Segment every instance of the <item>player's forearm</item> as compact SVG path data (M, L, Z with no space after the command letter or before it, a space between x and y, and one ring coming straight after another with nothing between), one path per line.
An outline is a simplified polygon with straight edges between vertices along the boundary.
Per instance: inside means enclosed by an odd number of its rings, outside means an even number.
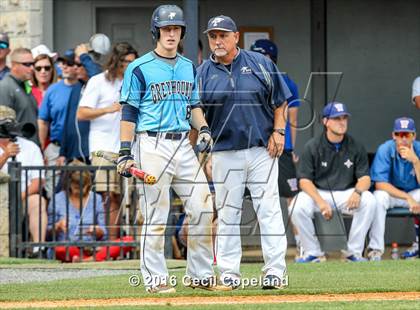
M418 183L420 183L420 161L418 158L417 160L413 162L413 165L416 177Z
M274 111L274 127L272 128L279 129L284 129L286 125L285 112L284 114L286 106L287 108L287 103L285 100L281 106L276 108Z
M208 126L208 125L205 119L204 114L201 108L193 108L191 112L191 120L190 122L191 126L199 131L203 126Z
M92 120L104 115L108 113L108 112L107 108L99 108L95 109L87 107L79 107L78 111L77 112L77 116L78 120Z
M298 124L297 123L298 109L296 108L289 108L288 113L288 118L290 125L291 137L293 148L294 148L296 140L296 135L297 131L296 129Z
M135 126L136 124L132 122L122 120L120 123L120 141L129 141L129 142L133 141Z
M411 196L409 194L401 190L400 190L391 184L386 182L376 182L375 185L375 189L384 191L388 193L393 197L406 200Z
M355 186L355 190L356 189L362 192L365 191L369 190L371 184L371 180L369 176L364 176L359 178Z
M307 194L314 200L317 205L321 205L322 204L324 200L320 195L317 189L312 181L308 179L300 179L299 182L300 187L302 191L303 191Z
M39 119L38 120L38 131L39 139L41 144L41 148L44 149L45 147L45 143L48 135L48 131L49 123L43 120Z

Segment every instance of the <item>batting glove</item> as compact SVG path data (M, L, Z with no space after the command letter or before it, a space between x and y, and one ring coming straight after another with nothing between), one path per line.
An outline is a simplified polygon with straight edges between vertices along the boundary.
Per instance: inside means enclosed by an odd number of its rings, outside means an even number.
M136 164L134 158L129 149L121 149L119 152L119 157L117 163L117 172L122 176L127 178L132 177L132 175L129 171L130 168L137 165Z
M209 153L211 150L213 145L213 141L211 137L211 133L209 127L205 126L202 126L200 129L198 137L198 143L197 148L200 153L204 153L202 152Z

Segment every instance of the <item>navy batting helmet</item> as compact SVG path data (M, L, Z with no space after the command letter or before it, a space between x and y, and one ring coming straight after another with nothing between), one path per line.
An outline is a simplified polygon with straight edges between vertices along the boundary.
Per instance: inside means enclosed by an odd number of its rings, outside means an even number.
M274 42L271 41L267 39L259 39L252 44L250 48L252 52L253 51L261 53L265 55L268 55L273 62L276 63L278 54L278 50L277 47Z
M154 40L158 40L160 35L159 28L172 25L177 26L181 26L182 30L181 39L184 37L186 29L186 24L184 18L182 9L175 5L161 5L155 9L152 15L151 22L151 32Z

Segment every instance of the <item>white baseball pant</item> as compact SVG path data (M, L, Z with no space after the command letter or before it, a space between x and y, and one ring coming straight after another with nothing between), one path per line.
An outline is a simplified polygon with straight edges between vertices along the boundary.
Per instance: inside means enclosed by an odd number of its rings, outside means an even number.
M260 228L262 249L265 264L262 270L264 274L283 277L286 270L285 256L287 247L287 243L283 221L277 182L278 178L278 168L277 159L271 158L264 147L254 147L249 149L234 151L221 151L212 153L212 172L216 195L216 205L218 212L218 232L216 242L217 253L216 251L217 262L222 281L227 278L237 279L241 278L240 270L241 254L242 256L240 228L244 191L246 185L250 191L253 202L253 206L257 216Z
M365 239L373 218L375 207L375 199L371 192L366 191L362 193L360 204L358 208L354 210L347 210L347 202L354 190L354 187L343 191L336 191L318 190L321 197L333 208L335 202L338 209L344 214L353 215L353 218L347 245L347 255L362 255ZM306 193L302 191L294 198L291 204L293 208L291 211L292 220L298 229L305 255L322 256L325 254L321 249L320 244L315 232L315 228L312 220L314 216L314 212L320 212L319 208L311 197Z
M383 252L384 252L384 239L385 229L386 215L388 208L401 207L409 208L407 201L403 199L399 199L391 196L388 192L380 190L376 190L374 194L377 203L374 218L369 235L370 240L369 244L369 248ZM408 192L416 201L420 202L420 188L415 190Z
M182 140L171 140L162 138L162 133L157 137L148 136L146 132L137 135L136 153L135 157L141 169L157 178L157 183L153 185L141 183L139 187L141 211L144 219L140 241L141 261L140 266L145 286L150 287L159 286L161 279L166 279L168 275L164 254L164 233L170 206L170 199L169 190L171 186L182 200L189 220L188 252L187 257L187 275L194 279L204 279L214 275L212 266L213 258L211 226L213 215L213 206L210 192L206 178L193 151L186 133Z

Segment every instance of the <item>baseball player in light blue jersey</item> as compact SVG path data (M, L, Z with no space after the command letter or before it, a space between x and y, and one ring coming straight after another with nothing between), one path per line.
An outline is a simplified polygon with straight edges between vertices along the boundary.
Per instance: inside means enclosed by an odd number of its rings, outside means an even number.
M195 68L192 62L177 53L178 44L184 35L186 28L182 10L174 5L161 5L154 11L151 21L151 31L157 45L155 50L150 52L131 63L125 72L120 101L123 105L120 137L121 145L117 169L120 174L127 177L131 176L129 172L129 167L136 166L157 178L157 183L153 185L141 183L139 187L141 212L144 217L141 239L141 271L147 291L154 293L172 293L176 290L169 285L167 269L164 256L164 233L170 206L169 190L171 186L183 201L189 221L187 278L191 280L186 285L212 290L217 289L212 266L213 259L211 231L211 223L213 215L212 201L206 178L189 142L188 135L191 125L199 131L199 140L202 151L209 151L212 144L210 132L199 105L199 99L195 81ZM136 142L131 148L135 130Z

